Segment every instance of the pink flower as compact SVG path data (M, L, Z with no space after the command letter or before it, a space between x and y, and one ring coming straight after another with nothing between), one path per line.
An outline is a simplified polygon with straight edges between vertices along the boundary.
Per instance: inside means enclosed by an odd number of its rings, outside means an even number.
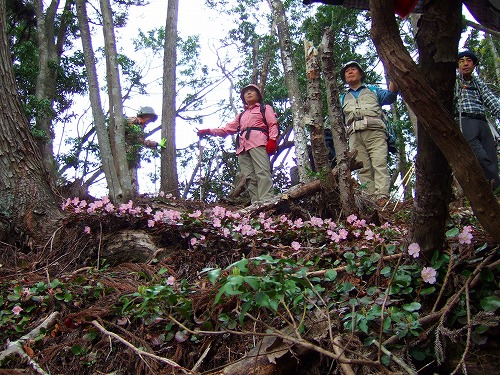
M291 248L296 251L300 249L301 246L300 243L299 243L295 241L294 240L291 244Z
M299 219L296 219L293 223L296 228L301 228L303 226L303 222L302 218L297 218Z
M105 205L111 202L110 201L110 200L108 196L103 196L101 199L103 203L103 205Z
M374 234L372 230L371 229L367 229L365 232L365 237L367 240L371 240L374 239Z
M431 267L424 267L421 272L421 276L424 282L431 284L434 284L436 281L436 274L437 274L435 269Z
M144 211L147 215L150 215L152 211L152 208L149 206L148 205Z
M334 230L337 226L337 224L333 221L330 219L326 219L328 220L325 220L326 225L327 223L328 229Z
M366 225L366 220L364 219L360 220L356 220L353 224L354 227L359 228L364 228Z
M252 229L251 225L246 224L242 226L241 231L242 235L247 236L253 236L257 234L257 232L253 227Z
M196 210L196 211L190 214L187 215L192 218L197 218L201 216L202 214L203 213L199 210Z
M114 211L115 207L112 203L107 203L104 208L106 212L110 213Z
M23 309L19 306L17 305L13 307L11 311L15 314L13 315L19 315L22 310L23 312Z
M213 217L212 223L213 227L218 228L222 227L221 226L221 222L220 218L216 217L214 219Z
M85 226L84 229L84 233L89 234L91 233L91 228L89 226Z
M212 210L212 214L213 216L223 218L225 216L226 212L225 208L219 206L215 206Z
M166 284L170 286L173 286L175 282L175 277L173 276L169 276L167 279Z
M310 220L310 222L312 226L321 227L323 226L323 219L316 217L312 217Z
M154 227L155 223L155 220L148 220L148 227Z
M351 224L355 221L357 220L357 216L355 214L351 214L351 215L347 217L346 221L350 224Z
M286 223L288 221L288 217L285 215L281 215L279 219L281 223Z
M458 239L460 244L471 244L471 240L473 237L472 233L471 235L472 227L470 226L466 226L462 229L464 230L458 235Z
M408 247L408 251L409 255L415 257L413 258L418 258L419 256L420 251L420 247L418 243L411 243Z
M190 241L191 246L195 246L198 242L198 239L195 237L193 237Z
M228 228L223 228L222 231L222 233L224 237L228 237L230 234L230 232Z
M347 239L348 231L345 229L343 228L339 230L338 235L339 233L339 238L343 240Z
M330 237L332 241L337 242L335 243L339 243L341 238L340 237L336 232L332 231L327 231L327 233L332 237Z

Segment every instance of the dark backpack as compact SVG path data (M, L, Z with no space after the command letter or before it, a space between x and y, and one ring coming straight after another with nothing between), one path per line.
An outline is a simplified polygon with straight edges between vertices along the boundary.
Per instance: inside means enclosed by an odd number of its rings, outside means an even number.
M245 137L249 140L250 132L251 130L261 131L267 134L268 138L269 136L269 128L265 115L266 108L266 104L265 104L261 102L260 105L260 111L262 115L262 119L267 128L266 129L259 127L248 127L241 131L240 130L241 123L240 125L242 115L243 115L244 111L239 114L238 119L237 135L236 142L236 148L240 147L239 146L239 137L246 133Z

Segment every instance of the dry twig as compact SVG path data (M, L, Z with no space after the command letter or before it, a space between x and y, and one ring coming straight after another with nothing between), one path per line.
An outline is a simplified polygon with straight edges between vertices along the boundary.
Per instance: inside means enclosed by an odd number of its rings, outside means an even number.
M181 366L175 362L169 359L158 356L154 354L149 353L136 347L118 335L114 333L107 330L96 321L95 320L91 323L103 333L117 340L134 351L137 355L142 356L146 356L157 360L161 362L171 366L177 369L180 369L183 373L188 374L192 374L191 371Z

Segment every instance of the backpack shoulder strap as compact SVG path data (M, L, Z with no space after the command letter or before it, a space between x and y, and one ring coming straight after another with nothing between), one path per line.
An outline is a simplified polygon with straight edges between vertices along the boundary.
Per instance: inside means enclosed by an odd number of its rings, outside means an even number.
M265 114L266 108L266 104L262 103L260 103L260 113L261 111L263 121L266 126L268 126L268 125Z

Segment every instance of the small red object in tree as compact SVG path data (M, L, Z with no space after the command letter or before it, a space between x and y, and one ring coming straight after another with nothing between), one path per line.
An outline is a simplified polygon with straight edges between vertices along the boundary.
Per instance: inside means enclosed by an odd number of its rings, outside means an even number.
M407 17L414 9L416 5L418 2L418 0L395 0L394 8L396 14L403 18Z

